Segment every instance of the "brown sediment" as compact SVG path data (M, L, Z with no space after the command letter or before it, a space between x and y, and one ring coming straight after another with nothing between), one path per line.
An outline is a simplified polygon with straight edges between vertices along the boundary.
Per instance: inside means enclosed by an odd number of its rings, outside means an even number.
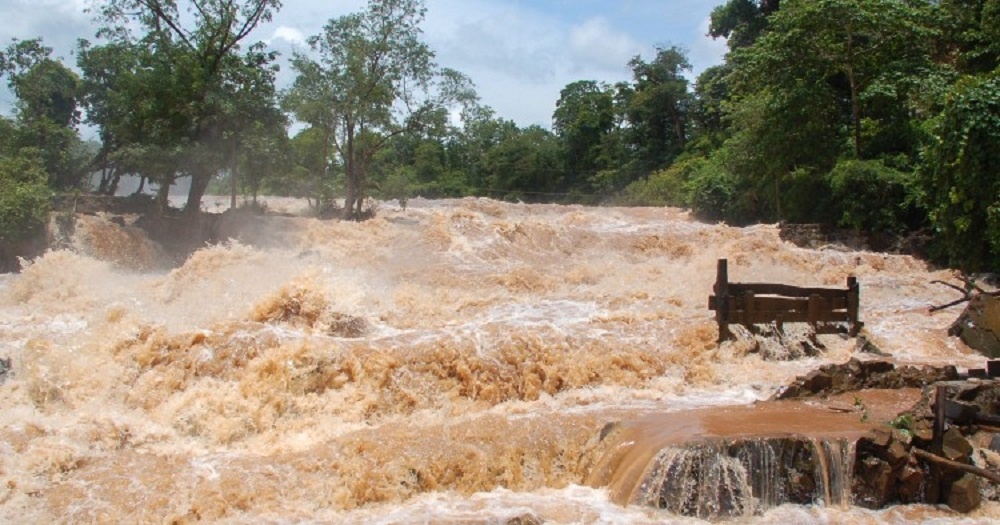
M317 506L343 510L376 503L404 501L420 493L449 490L467 494L502 487L517 491L530 491L545 487L562 487L579 481L588 468L599 420L591 416L557 416L511 419L501 416L485 416L460 422L428 425L386 425L377 429L356 431L300 451L270 455L190 454L165 455L128 449L112 454L91 457L63 470L44 497L55 514L74 521L148 521L156 517L184 520L216 520L234 517L252 509L257 514L279 513L286 519L308 518Z
M564 495L545 491L583 482L614 437L598 440L603 424L659 412L682 414L679 407L765 398L800 375L826 364L847 362L855 352L854 341L831 337L810 361L769 361L742 342L716 346L715 324L706 306L718 257L741 261L732 279L805 285L840 284L848 274L858 275L863 285L862 312L871 339L896 363L970 364L972 358L946 336L950 315L928 313L925 305L943 302L951 293L928 282L949 277L911 258L870 253L799 249L779 239L776 225L736 228L695 223L679 210L514 205L480 198L441 202L414 201L408 211L386 210L384 216L361 224L290 217L259 217L248 223L257 231L238 242L201 247L170 273L125 271L114 262L115 250L55 251L35 260L19 275L0 279L0 357L12 361L0 399L0 521L75 516L84 521L149 521L163 518L265 521L277 516L304 521L358 521L350 508L375 513L398 508L422 494L461 499L478 490L501 502L483 512L488 521L519 497L499 489L526 491L559 507ZM891 400L858 394L873 420ZM710 435L740 431L704 417L699 424ZM594 521L606 515L589 508L562 521ZM855 410L853 396L835 400L836 408ZM862 410L840 414L860 421ZM449 521L432 513L427 521Z
M665 449L719 441L732 442L749 438L770 439L793 438L797 439L856 440L879 425L864 417L860 411L845 412L827 407L794 402L769 402L746 406L714 408L652 415L639 420L621 423L604 446L607 451L587 477L587 484L608 488L612 500L621 504L632 503L657 455Z

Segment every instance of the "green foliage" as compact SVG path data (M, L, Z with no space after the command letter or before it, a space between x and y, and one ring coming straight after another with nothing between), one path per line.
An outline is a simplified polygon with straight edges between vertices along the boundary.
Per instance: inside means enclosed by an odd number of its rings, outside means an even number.
M100 127L105 159L117 158L116 152L127 149L133 153L167 151L180 154L170 156L177 162L154 173L161 188L167 188L177 177L190 174L192 181L186 208L190 213L199 211L201 198L211 179L227 168L233 169L238 161L236 153L245 131L255 129L248 121L263 123L281 116L274 107L273 69L269 65L275 55L262 52L262 43L249 46L244 52L240 47L259 24L271 20L273 11L280 7L279 0L192 0L184 13L173 0L111 0L100 5L99 16L104 24L97 33L109 43L93 48L81 41L79 65L84 72L88 108L93 110L92 122Z
M605 153L602 148L605 138L614 128L616 120L613 92L610 87L591 81L579 81L567 85L561 92L553 117L553 130L562 143L566 160L567 173L562 186L564 190L577 189L589 190L585 185L588 175L603 168L602 157Z
M40 38L14 42L0 53L0 75L8 76L8 84L17 97L16 108L17 125L12 144L19 148L29 148L35 151L53 187L64 189L78 187L90 158L82 157L86 152L82 147L75 127L79 119L77 104L81 84L77 75L58 61L50 58L51 49L41 44Z
M908 440L913 438L915 431L915 423L913 414L905 413L898 416L889 422L890 426L900 431L901 434Z
M933 140L926 148L922 172L927 188L932 223L936 230L935 253L940 261L972 271L1000 271L1000 178L997 174L997 161L1000 157L1000 72L984 77L965 77L957 83L948 97L943 111L933 128Z
M682 73L692 69L683 51L675 47L657 49L656 57L648 63L637 55L629 63L633 76L633 85L619 84L618 95L628 124L625 141L633 150L632 160L638 173L647 173L667 167L682 152L688 137L688 121L692 98L688 90L688 82Z
M944 29L945 34L941 41L942 52L947 54L949 61L953 61L956 68L963 74L979 74L988 73L1000 66L1000 0L941 0L937 12L937 24Z
M739 182L734 175L716 162L708 161L699 164L697 169L693 171L687 184L687 189L689 204L695 215L704 220L715 221L725 220L738 222L742 219L739 200L740 188Z
M37 233L45 223L52 193L47 186L47 175L40 160L28 150L23 150L19 155L0 155L0 241L7 242L17 241Z
M309 39L312 50L319 55L318 61L300 52L293 57L292 66L298 75L292 87L285 95L284 106L301 120L323 131L329 151L335 150L341 159L345 175L345 216L354 219L361 218L372 164L377 155L397 136L416 132L430 123L441 120L442 108L455 104L471 102L476 97L468 79L456 71L440 68L433 62L434 54L420 38L425 9L422 0L370 0L365 11L329 20L322 33Z
M920 219L926 214L921 207L921 194L917 179L912 173L904 172L885 165L882 161L866 161L850 159L840 161L829 174L829 186L836 209L839 213L839 225L860 230L897 234L921 227Z
M727 2L714 8L711 14L711 21L708 34L716 38L725 37L731 50L751 45L767 28L768 24L767 17L777 9L779 4L778 0L728 0Z
M400 167L391 173L382 183L379 188L379 196L383 199L396 199L404 210L413 192L413 170L407 167Z
M560 177L564 173L560 145L554 134L538 126L532 126L507 136L488 152L485 170L488 189L492 197L512 200L535 201L552 201L560 186Z
M703 158L692 158L675 162L671 167L655 172L647 178L634 181L624 189L618 201L621 205L642 206L662 206L685 207L691 202L691 196L689 192L693 189L689 183L694 176L706 169L707 160Z

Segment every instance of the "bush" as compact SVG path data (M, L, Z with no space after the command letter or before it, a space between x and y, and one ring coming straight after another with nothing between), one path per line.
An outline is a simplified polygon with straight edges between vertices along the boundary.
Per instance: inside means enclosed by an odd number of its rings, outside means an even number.
M38 232L46 222L51 196L47 183L48 177L39 160L30 156L21 155L12 157L0 156L0 241L8 243L22 240Z
M936 233L932 250L938 261L970 271L1000 271L1000 178L997 171L997 161L1000 157L1000 72L984 77L966 77L957 83L947 97L944 109L934 125L932 142L924 151L922 173L927 189L931 220Z
M738 182L735 176L714 162L707 161L698 165L698 169L694 170L686 186L688 197L689 205L696 216L704 220L721 220L738 221L740 218L738 198L739 197Z
M620 198L620 204L627 206L665 206L686 207L689 203L687 184L690 179L708 160L701 158L694 158L687 160L679 161L666 169L655 172L646 179L634 181L624 189Z
M828 177L838 222L842 226L864 231L897 234L920 227L924 214L916 177L910 173L903 172L887 166L881 160L842 160L833 168Z

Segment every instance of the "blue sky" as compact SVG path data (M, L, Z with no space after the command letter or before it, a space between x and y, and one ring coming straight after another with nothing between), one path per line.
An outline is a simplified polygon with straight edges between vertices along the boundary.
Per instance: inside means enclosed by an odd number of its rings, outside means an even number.
M425 40L437 54L437 63L470 75L484 104L492 106L500 117L511 119L523 126L536 124L548 127L561 89L575 80L594 80L614 83L631 77L626 64L635 54L651 59L657 46L679 45L687 51L695 73L722 61L726 43L705 36L710 11L725 0L426 0L427 16L423 26ZM72 50L78 37L93 40L96 26L85 11L91 0L0 0L0 41L4 46L13 38L41 37L69 64L73 64ZM288 58L296 47L305 50L304 38L319 33L326 20L364 8L365 0L329 0L324 2L287 0L272 22L257 29L251 38L265 41ZM0 92L0 110L8 114L13 95ZM286 85L292 78L285 67L278 81Z

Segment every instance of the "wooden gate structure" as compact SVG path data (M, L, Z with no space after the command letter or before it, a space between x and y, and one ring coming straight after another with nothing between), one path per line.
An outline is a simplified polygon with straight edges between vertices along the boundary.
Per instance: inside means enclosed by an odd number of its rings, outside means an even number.
M752 331L755 324L774 324L780 333L784 323L801 322L809 323L815 333L849 333L852 337L857 335L864 324L858 320L859 300L859 285L855 276L848 277L846 289L803 287L769 283L737 283L728 281L728 263L726 259L718 259L717 279L713 289L714 295L709 296L709 309L715 311L719 329L719 343L735 338L728 325L740 324Z

